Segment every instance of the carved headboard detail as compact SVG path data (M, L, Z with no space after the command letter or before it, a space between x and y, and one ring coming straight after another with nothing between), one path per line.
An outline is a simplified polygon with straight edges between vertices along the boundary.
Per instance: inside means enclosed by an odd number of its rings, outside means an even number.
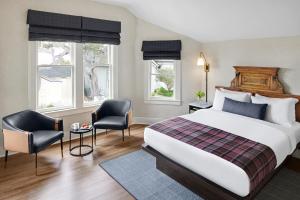
M265 92L272 93L283 94L284 92L282 85L278 79L278 74L279 68L269 67L258 67L234 66L236 75L234 79L232 80L231 84L231 88L235 88L243 90L247 90L253 92Z
M216 86L216 88L224 88L230 90L238 91L249 92L253 94L257 93L264 96L276 98L295 98L299 100L299 101L296 105L296 121L300 122L300 96L298 95L286 94L284 89L278 78L278 73L281 68L267 67L261 67L239 66L234 66L235 70L235 78L231 82L231 87Z

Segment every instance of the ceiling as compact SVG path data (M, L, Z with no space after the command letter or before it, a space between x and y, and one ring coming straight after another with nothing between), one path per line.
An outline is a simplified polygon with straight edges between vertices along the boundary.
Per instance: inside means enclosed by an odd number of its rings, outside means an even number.
M206 42L230 40L278 37L291 36L300 35L300 0L93 0L96 1L121 6L126 8L136 16L144 20L172 31L188 36L201 42Z

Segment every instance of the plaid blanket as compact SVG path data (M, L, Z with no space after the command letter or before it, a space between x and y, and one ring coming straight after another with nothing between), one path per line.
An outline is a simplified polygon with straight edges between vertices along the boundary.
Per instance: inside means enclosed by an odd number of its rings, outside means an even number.
M149 128L191 145L204 151L211 153L224 159L238 166L246 172L250 180L250 191L254 190L268 174L274 170L277 164L276 157L272 149L265 145L227 132L222 130L191 121L180 117L176 117L150 126Z

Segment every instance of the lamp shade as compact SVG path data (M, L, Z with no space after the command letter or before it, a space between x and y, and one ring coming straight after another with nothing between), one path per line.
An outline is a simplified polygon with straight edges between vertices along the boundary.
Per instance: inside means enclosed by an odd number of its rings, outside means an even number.
M204 67L204 71L207 72L209 71L209 64L208 64L204 55L201 51L200 54L197 60L197 66L199 66Z
M199 57L197 60L197 66L204 66L205 64L205 59L204 61L203 57Z

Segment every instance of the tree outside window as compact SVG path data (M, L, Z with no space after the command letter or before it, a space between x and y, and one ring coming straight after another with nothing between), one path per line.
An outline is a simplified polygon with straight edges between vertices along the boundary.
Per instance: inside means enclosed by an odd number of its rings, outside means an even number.
M112 95L110 94L111 84L110 78L111 72L111 62L110 53L112 46L110 45L99 44L95 44L91 43L92 44L83 44L83 58L84 92L84 104L91 104L99 102L109 98Z
M151 92L151 96L153 97L170 98L174 98L174 94L175 74L175 66L174 61L168 60L153 60L151 63Z

